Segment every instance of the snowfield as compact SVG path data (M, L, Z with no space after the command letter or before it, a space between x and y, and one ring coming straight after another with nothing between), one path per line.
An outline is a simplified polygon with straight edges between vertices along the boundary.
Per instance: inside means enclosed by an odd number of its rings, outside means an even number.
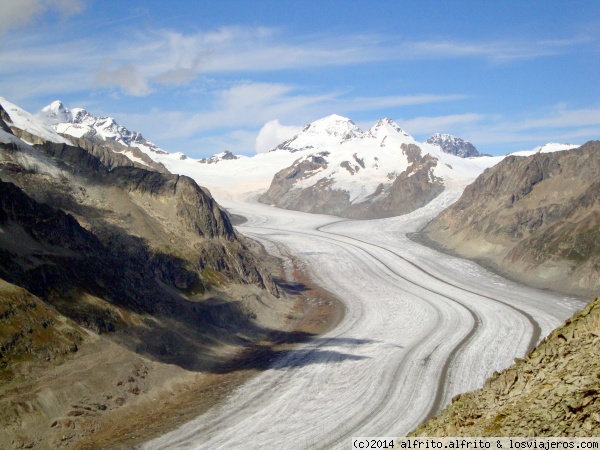
M433 202L412 214L388 219L356 221L279 209L256 203L256 194L233 194L212 185L213 190L224 194L217 200L233 213L245 216L249 221L237 229L244 234L262 242L270 252L284 258L293 255L315 281L342 300L346 308L345 317L336 328L274 361L271 367L236 390L225 402L178 429L144 445L144 449L283 448L348 448L351 436L397 436L406 434L449 402L454 395L481 386L487 377L509 365L515 357L521 357L542 338L583 305L582 301L518 285L491 273L471 262L439 253L409 240L405 233L415 231L458 198L465 185L450 186Z

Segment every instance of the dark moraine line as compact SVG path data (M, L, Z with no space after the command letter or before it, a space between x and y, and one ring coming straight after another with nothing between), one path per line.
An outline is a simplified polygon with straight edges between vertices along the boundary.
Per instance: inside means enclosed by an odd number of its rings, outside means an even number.
M345 235L328 231L322 230L323 227L346 221L347 220L340 220L340 221L327 224L317 228L318 231L328 234L346 238L379 248L392 254L409 264L418 270L439 281L460 290L494 301L501 303L526 317L531 324L533 329L533 333L528 346L527 353L533 350L537 344L541 336L541 328L537 322L529 313L506 302L475 291L470 290L454 284L438 277L427 271L413 262L405 258L399 254L382 246Z
M425 417L430 418L440 409L445 387L444 381L447 376L451 363L455 358L457 354L475 335L479 329L481 321L477 314L456 300L438 291L425 286L408 279L399 273L366 249L354 244L330 237L322 236L304 232L294 231L285 231L291 234L299 234L309 236L312 238L318 237L352 247L368 255L378 262L393 274L409 283L422 289L444 298L453 303L458 305L469 313L473 320L473 326L467 335L465 335L448 356L440 372L438 379L436 394L430 408ZM381 401L372 407L371 410L381 410L383 405L389 399L399 380L400 374L411 354L419 348L414 346L407 354L403 362L397 366L392 377L392 381L387 387ZM323 448L330 448L352 435L352 432L343 431L347 426L341 426L337 429L344 434L340 435L331 441L321 443ZM366 413L357 423L363 423L367 420L371 413ZM385 248L352 238L348 239L354 240L386 250ZM259 230L270 230L280 232L282 230L264 227L260 227ZM434 310L437 309L434 303L426 299L424 299ZM318 228L317 230L324 234L335 235L337 234L323 231ZM450 284L434 276L432 277L443 283ZM405 261L405 259L392 252L391 253ZM268 239L263 235L259 235L263 239ZM430 276L426 271L422 270L422 272ZM342 235L338 235L345 238L349 237Z

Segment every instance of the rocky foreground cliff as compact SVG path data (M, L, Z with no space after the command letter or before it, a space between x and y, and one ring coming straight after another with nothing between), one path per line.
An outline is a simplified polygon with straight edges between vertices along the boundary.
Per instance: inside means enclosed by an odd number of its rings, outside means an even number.
M562 326L555 330L523 359L516 360L515 364L500 373L495 373L481 389L456 396L450 405L437 416L421 425L412 434L416 436L556 436L583 437L600 436L600 298L596 298L582 311L578 312Z
M458 201L440 214L425 227L420 237L444 249L465 257L476 259L509 276L538 287L555 289L566 293L594 296L600 291L600 181L600 141L591 141L578 148L550 153L539 153L529 157L509 156L495 166L483 172L464 192Z

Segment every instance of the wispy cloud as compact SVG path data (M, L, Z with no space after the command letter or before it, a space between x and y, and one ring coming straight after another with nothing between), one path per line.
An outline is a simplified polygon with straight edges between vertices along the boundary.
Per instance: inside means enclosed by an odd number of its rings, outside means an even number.
M587 36L550 40L524 40L508 39L496 41L480 42L453 41L449 40L410 42L406 43L406 50L409 55L415 58L425 59L436 58L444 59L463 58L480 58L495 63L505 63L518 60L533 59L562 54L575 47L590 43L593 39Z
M67 17L81 13L85 7L85 1L81 0L3 0L0 3L0 35L5 33L12 29L28 25L41 16L48 13L54 13L63 17Z
M100 87L105 86L115 86L120 88L132 95L137 96L145 96L152 92L152 91L143 75L132 64L126 64L122 66L114 69L109 69L104 67L97 70L95 74L95 85Z
M340 73L358 66L373 67L379 63L407 63L417 62L413 68L425 61L441 61L443 67L452 60L475 60L484 64L516 64L520 61L568 54L597 45L597 40L584 36L569 36L552 40L521 39L510 37L496 40L412 39L399 36L357 33L344 35L329 33L290 36L284 29L246 26L228 26L206 31L186 32L170 29L148 29L141 26L120 28L118 33L99 22L96 32L80 35L39 32L14 29L3 36L0 45L0 92L18 102L52 94L58 98L66 94L84 98L106 98L107 94L122 98L127 96L148 97L148 101L136 98L131 101L160 106L171 93L193 95L195 106L163 106L135 114L120 114L112 109L111 113L127 126L141 131L152 130L151 139L164 142L200 143L220 148L239 145L250 150L264 147L255 142L258 131L267 123L276 124L265 136L279 136L286 126L297 127L333 112L351 117L355 112L368 119L371 112L406 107L407 114L411 114L409 106L467 101L468 112L452 108L457 114L410 117L398 123L410 133L417 135L439 131L457 134L481 145L521 142L542 142L548 139L560 140L599 129L599 111L593 108L575 109L560 104L549 110L506 117L479 113L471 106L477 102L468 92L451 92L453 84L436 85L435 93L425 92L402 95L402 83L387 95L357 95L352 86L346 88L330 86L329 80L303 85L296 73L307 74L331 68ZM7 29L15 24L31 23L44 17L66 17L81 11L85 3L79 0L0 0L0 29ZM440 106L436 111L448 111L450 107Z
M412 134L432 134L436 132L447 132L452 129L463 129L466 127L472 126L486 119L486 116L474 113L466 113L462 114L456 114L432 117L418 117L410 119L398 119L398 123Z
M32 64L42 65L50 71L76 71L82 75L78 88L115 87L130 95L141 96L151 94L158 86L171 87L188 84L208 74L246 74L365 64L377 62L469 58L476 58L496 63L537 58L563 53L589 42L585 37L548 41L524 41L510 40L486 42L469 42L446 40L413 40L364 34L333 36L325 34L314 36L296 36L293 41L281 30L272 28L232 26L188 34L171 30L132 30L125 35L107 36L102 39L83 38L78 40L56 38L49 40L47 35L10 36L0 53L5 62L0 72L15 76L31 70ZM24 16L31 17L53 7L66 9L71 3L75 12L83 4L75 0L49 1L18 0L33 5ZM9 11L6 17L17 15L18 8L1 6ZM9 1L5 5L13 5L18 3ZM24 88L21 95L27 95ZM40 82L45 83L41 75Z

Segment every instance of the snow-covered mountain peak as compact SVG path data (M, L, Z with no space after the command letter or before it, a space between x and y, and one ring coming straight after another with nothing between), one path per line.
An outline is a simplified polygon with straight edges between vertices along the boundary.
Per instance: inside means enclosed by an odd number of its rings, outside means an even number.
M481 156L477 150L470 142L466 141L461 138L448 134L435 133L427 139L426 143L435 145L441 148L443 152L464 158Z
M324 148L337 145L352 139L363 135L363 131L351 120L347 118L333 113L332 115L319 119L303 127L301 131L291 139L277 146L274 150L285 150L293 152L316 148Z
M353 121L345 117L335 114L331 115L315 121L309 124L302 129L301 133L312 135L317 135L324 134L337 137L343 140L359 136L363 133L356 125Z
M48 123L52 123L52 124L64 122L70 122L74 119L72 113L61 101L57 100L42 109L37 115L47 119Z
M48 123L52 124L54 129L59 133L69 135L78 138L87 138L93 140L107 140L114 141L128 147L136 147L151 156L156 153L161 154L167 153L154 144L146 140L140 133L130 130L125 127L118 124L114 118L106 116L95 116L82 108L74 108L70 110L63 105L61 101L55 101L41 110L38 115L44 118Z
M70 142L58 134L56 132L47 122L47 121L20 108L2 97L0 97L0 103L10 119L7 123L10 126L24 131L35 137L41 138L48 141L59 143L68 143Z
M91 114L86 110L82 108L75 108L71 111L72 115L72 119L71 122L74 123L83 123L87 120L92 121L97 118Z
M413 138L401 128L391 119L387 118L383 118L378 121L375 125L373 125L365 135L365 137L374 138L382 138L389 135L394 135L399 134L405 137Z

